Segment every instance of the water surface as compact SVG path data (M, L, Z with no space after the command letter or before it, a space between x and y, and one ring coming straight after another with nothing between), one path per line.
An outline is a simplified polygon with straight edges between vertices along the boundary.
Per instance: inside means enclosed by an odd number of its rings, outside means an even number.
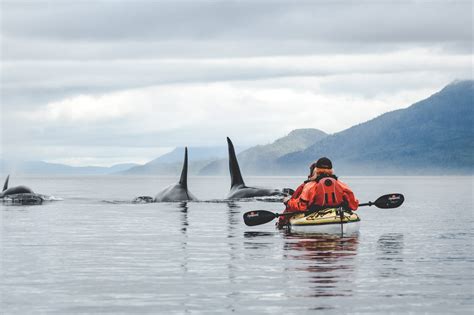
M380 313L384 312L469 313L473 310L473 177L349 177L341 179L351 186L362 202L373 200L384 193L401 192L405 194L406 202L401 208L390 210L363 207L359 211L362 221L359 235L349 237L292 235L276 230L273 223L252 227L243 225L242 213L256 209L282 211L282 205L270 202L205 202L146 204L131 204L126 202L139 195L153 195L168 184L175 182L177 178L127 177L108 176L104 177L44 177L12 178L15 183L28 185L37 192L62 197L63 201L36 206L2 206L1 211L1 314L148 313L287 313L291 314L312 313L319 309L322 313ZM202 200L222 199L228 191L229 179L220 177L195 177L189 179L190 191ZM279 188L296 187L301 179L286 177L247 177L247 184Z

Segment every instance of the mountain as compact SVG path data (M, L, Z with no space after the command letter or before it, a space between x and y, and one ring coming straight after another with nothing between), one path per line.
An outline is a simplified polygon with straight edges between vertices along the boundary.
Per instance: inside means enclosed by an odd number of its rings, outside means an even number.
M282 156L277 161L280 172L289 173L305 173L309 163L322 156L326 156L333 160L333 164L338 173L351 174L460 174L473 173L474 157L474 104L473 100L474 92L474 80L456 81L450 84L437 93L407 108L386 113L376 118L327 137L303 150Z
M106 172L112 174L114 173L121 172L137 166L139 166L139 164L133 163L120 163L122 164L117 164L110 167L106 168L108 171Z
M42 161L28 161L14 162L1 159L0 162L0 173L5 174L13 173L27 175L100 175L111 174L122 171L137 165L138 164L129 163L119 164L109 167L88 166L82 167L76 167L55 163L50 163Z
M237 155L240 167L244 174L248 174L273 175L279 166L276 162L278 158L292 152L296 152L304 149L327 136L327 134L317 129L299 129L291 131L287 136L278 139L270 144L253 146ZM228 162L226 153L226 158L211 163L204 167L199 173L201 175L224 174L228 173Z
M256 146L245 150L237 155L243 175L287 175L306 174L310 163L322 156L328 156L332 161L337 173L347 175L383 175L398 174L402 175L473 174L474 156L474 80L455 81L431 96L406 108L386 113L378 117L335 134L329 135L317 129L298 129L270 144ZM76 167L39 161L14 163L0 159L0 172L4 174L10 173L23 174L89 174L113 174L179 175L182 165L184 148L177 148L172 151L143 165L123 164L110 167ZM227 146L220 147L190 147L189 152L190 161L189 174L203 175L228 174Z
M184 147L178 147L172 151L157 158L143 165L136 166L122 172L120 174L133 175L179 175L181 171L184 157ZM223 158L227 155L227 147L223 146L217 146L213 147L192 147L188 148L189 158L189 175L195 175L201 169L212 161Z

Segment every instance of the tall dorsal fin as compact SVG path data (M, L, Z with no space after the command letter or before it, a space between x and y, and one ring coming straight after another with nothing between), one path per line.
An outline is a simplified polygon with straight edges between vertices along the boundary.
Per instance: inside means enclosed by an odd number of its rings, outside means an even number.
M185 147L185 151L184 160L183 166L179 183L183 188L187 189L187 182L188 164L188 152L187 147Z
M229 167L231 178L231 188L233 187L242 185L245 186L245 184L243 180L239 166L235 152L235 150L232 142L228 136L227 138L228 145L229 163Z
M9 175L8 175L6 179L3 187L3 191L4 191L8 189Z

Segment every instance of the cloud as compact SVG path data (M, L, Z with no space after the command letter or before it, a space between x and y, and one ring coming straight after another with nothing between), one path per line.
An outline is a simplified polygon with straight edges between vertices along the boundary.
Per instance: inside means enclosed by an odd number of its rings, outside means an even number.
M465 27L472 19L471 11L472 3L468 1L357 1L337 1L333 2L321 1L232 1L226 2L190 1L145 1L102 1L92 2L88 1L72 3L68 1L26 3L14 1L8 1L3 4L4 33L10 37L59 39L69 41L79 39L93 41L121 40L125 39L161 41L172 39L192 40L225 39L237 40L256 39L299 39L325 41L347 41L362 42L397 41L401 42L446 41L461 40L470 42L472 30Z
M28 136L37 143L63 145L73 142L79 145L117 145L133 146L137 145L161 147L179 145L221 145L225 136L233 135L244 145L268 142L287 133L293 129L308 127L318 128L328 132L336 132L390 110L407 106L435 91L438 87L426 87L394 92L383 87L383 81L379 82L380 91L368 97L364 94L335 92L327 87L338 82L337 78L296 77L255 81L241 81L162 85L109 93L97 97L81 96L50 103L35 110L16 112L10 121L22 121L24 126L32 126L22 137ZM366 79L366 84L371 84L381 76L369 78L365 75L353 76L354 80ZM6 136L12 142L19 142L15 138L20 132ZM393 84L393 79L384 84ZM427 79L419 75L417 79Z
M16 146L13 152L3 152L2 158L7 158L13 162L35 160L39 157L43 160L53 163L65 164L75 166L109 166L122 163L135 162L135 163L144 164L157 157L173 150L173 147L135 147L131 149L124 150L124 146L108 146L104 148L99 148L96 146L91 146L85 145L81 146L73 145L70 146L66 145L59 146L55 145L42 145L40 146Z
M412 72L421 71L425 72L450 73L453 78L470 76L471 55L458 54L446 55L423 49L412 49L378 54L353 54L278 56L235 58L191 58L169 59L116 60L104 61L95 60L85 61L8 61L3 63L3 71L5 78L2 86L4 103L8 105L23 106L30 104L36 105L81 94L97 94L118 90L151 86L159 84L216 82L240 80L257 80L283 77L339 75Z
M404 107L426 97L454 79L472 77L472 1L310 1L230 1L226 2L140 1L35 1L2 1L1 58L2 150L12 155L77 163L86 163L95 159L96 163L140 161L175 146L190 145L221 145L226 136L232 136L238 145L249 145L270 142L296 128L313 127L334 133L387 111Z

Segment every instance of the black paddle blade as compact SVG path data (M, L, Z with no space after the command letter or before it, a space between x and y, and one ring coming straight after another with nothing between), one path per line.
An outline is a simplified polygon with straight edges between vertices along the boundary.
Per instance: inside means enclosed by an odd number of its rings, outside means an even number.
M246 212L243 216L244 221L247 226L253 226L263 224L271 221L278 216L274 213L269 211L263 210L253 210L255 211Z
M379 208L385 209L396 208L402 205L404 201L404 196L401 194L395 193L390 194L384 195L378 198L373 204Z

